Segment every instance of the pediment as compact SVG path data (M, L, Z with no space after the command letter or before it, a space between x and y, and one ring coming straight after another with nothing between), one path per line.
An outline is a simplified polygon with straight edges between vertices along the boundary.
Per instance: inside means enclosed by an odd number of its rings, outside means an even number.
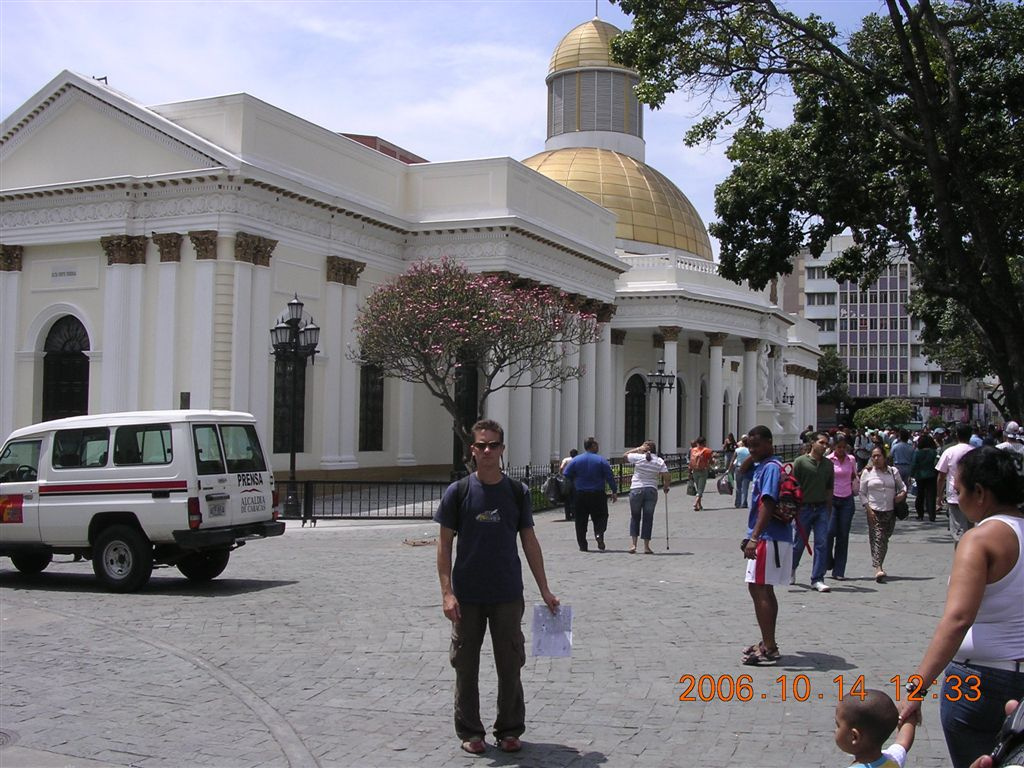
M79 76L66 72L68 79L54 81L40 93L46 96L37 104L31 100L4 122L0 139L0 187L11 189L131 176L136 177L234 165L231 155L190 134L153 112L110 89L84 82Z

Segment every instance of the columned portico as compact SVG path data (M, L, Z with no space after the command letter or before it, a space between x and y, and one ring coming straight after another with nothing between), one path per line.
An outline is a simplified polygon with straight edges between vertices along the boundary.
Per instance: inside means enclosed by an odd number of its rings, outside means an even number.
M757 359L762 340L755 338L743 338L744 351L742 365L743 389L742 406L740 412L740 423L737 428L739 432L745 434L756 424L757 415L758 391L758 364Z
M708 409L708 430L707 439L710 445L718 447L724 438L723 411L724 394L723 389L723 344L728 334L722 333L708 333L709 345Z
M674 453L678 451L679 437L677 433L677 400L673 393L669 392L666 396L661 397L662 411L659 415L661 440L665 443L658 448L663 453ZM678 372L678 342L681 328L677 326L661 326L659 330L664 341L663 357L665 364L665 371L671 373L674 377Z

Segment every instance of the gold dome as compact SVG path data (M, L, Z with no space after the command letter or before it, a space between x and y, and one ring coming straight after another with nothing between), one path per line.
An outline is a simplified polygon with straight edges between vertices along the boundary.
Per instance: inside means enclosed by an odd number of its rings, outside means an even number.
M610 41L621 32L618 28L597 18L595 18L576 27L565 35L556 47L552 56L548 76L560 71L569 70L585 67L602 67L633 71L611 60Z
M679 249L709 261L713 260L709 238L705 227L694 207L681 191L664 175L630 156L604 149L581 147L544 151L522 161L525 165L590 199L618 216L616 234L617 238Z

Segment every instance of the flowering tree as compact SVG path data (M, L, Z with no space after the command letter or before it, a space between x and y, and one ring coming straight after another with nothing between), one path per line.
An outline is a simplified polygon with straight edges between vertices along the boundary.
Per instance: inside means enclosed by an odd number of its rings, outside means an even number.
M498 389L516 387L555 388L583 373L582 368L568 364L571 353L582 345L599 340L596 316L573 308L566 295L546 286L523 285L508 276L472 273L462 264L446 257L439 262L419 262L391 282L376 288L360 309L356 323L358 350L352 356L362 364L377 366L385 375L426 386L453 418L453 430L467 448L472 439L471 423L482 416L487 398ZM475 366L478 376L474 419L464 415L457 389L467 366Z

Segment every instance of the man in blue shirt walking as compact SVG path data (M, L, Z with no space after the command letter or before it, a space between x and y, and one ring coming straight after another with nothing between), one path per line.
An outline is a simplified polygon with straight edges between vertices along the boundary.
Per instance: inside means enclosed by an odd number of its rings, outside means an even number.
M565 476L573 480L575 491L575 522L576 536L580 551L588 551L587 533L588 520L592 518L595 538L599 550L605 550L604 534L607 528L608 516L608 504L605 489L606 484L611 490L611 498L613 503L617 500L618 486L610 465L606 459L598 454L599 446L595 437L588 437L584 443L585 453L579 455L568 464L564 472Z

